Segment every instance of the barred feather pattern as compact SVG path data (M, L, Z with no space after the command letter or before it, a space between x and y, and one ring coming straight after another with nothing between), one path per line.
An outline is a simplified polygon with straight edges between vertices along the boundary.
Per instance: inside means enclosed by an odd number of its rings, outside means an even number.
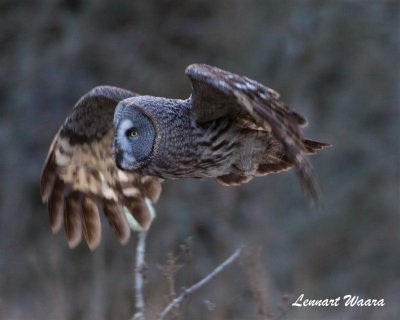
M42 173L41 186L42 200L48 204L50 225L55 233L64 225L69 245L74 248L81 240L82 234L91 250L99 244L101 236L100 212L102 212L122 244L128 241L130 232L124 212L125 206L144 229L148 228L152 219L149 201L156 202L161 193L161 179L214 177L222 185L233 186L248 182L254 177L288 170L293 166L304 189L317 204L320 192L316 176L307 156L330 145L304 138L300 128L307 124L305 118L285 105L277 92L253 80L208 65L196 64L187 67L186 74L192 83L192 95L186 100L138 95L125 89L107 86L96 87L82 97L77 103L53 141ZM129 137L127 129L134 129L135 135ZM112 156L113 142L117 157ZM113 125L118 136L115 140Z
M99 211L103 211L111 227L118 237L121 243L125 243L129 240L130 230L123 211L123 205L130 211L139 224L146 228L150 225L152 217L144 199L149 198L153 203L158 200L161 190L160 179L152 177L139 175L122 171L117 168L112 157L112 149L113 129L109 130L100 140L89 140L85 142L76 142L72 143L67 134L61 129L55 138L52 144L42 173L41 186L42 201L48 204L50 224L53 232L59 231L63 223L70 248L75 247L80 241L83 235L90 249L97 248L101 238L101 227Z
M265 158L258 161L258 167L253 175L233 173L223 175L216 180L226 185L236 185L251 180L252 176L264 175L273 172L285 171L294 166L300 181L304 189L317 204L320 192L316 176L306 154L312 154L330 145L305 139L299 128L308 123L305 118L287 107L280 99L279 93L251 79L228 72L211 66L195 64L188 67L186 73L192 82L193 92L193 113L198 122L206 122L224 116L228 116L234 122L247 129L264 132L263 139L269 142L267 146L259 155Z

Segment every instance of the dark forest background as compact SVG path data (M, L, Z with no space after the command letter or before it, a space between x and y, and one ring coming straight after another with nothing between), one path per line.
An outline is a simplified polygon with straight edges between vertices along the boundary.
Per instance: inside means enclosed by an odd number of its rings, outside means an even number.
M239 246L246 245L246 251L236 263L183 304L175 319L378 319L400 319L400 152L399 139L400 1L231 1L215 0L107 1L53 0L24 1L0 0L0 319L127 319L133 314L133 270L135 236L122 248L105 224L101 246L92 253L83 245L70 251L63 233L52 236L47 219L47 209L39 202L39 175L52 138L77 99L98 84L116 85L148 95L186 98L191 90L184 73L185 66L195 62L208 63L255 79L279 91L288 105L308 118L310 124L305 130L307 136L335 145L312 159L320 178L323 193L324 211L317 213L303 195L293 172L259 178L239 188L225 188L212 181L166 181L161 199L156 207L158 215L148 237L146 300L149 319L153 319L171 297L162 266L166 264L168 252L173 252L181 268L175 276L177 292L205 275ZM303 292L307 298L333 298L350 294L366 298L385 298L386 306L382 308L294 308L289 304Z

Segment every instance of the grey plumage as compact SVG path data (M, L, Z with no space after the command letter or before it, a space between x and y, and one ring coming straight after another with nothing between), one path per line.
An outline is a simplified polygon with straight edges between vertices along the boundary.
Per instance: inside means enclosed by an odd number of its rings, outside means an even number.
M252 177L286 169L294 165L305 189L316 200L318 196L318 185L306 155L328 145L304 139L299 128L307 123L302 116L291 110L280 100L278 93L252 80L206 65L191 65L185 70L192 83L192 96L186 100L181 100L144 96L137 96L121 101L116 110L114 120L117 136L116 143L117 163L122 169L168 179L172 178L191 177L197 178L212 177L225 184L236 184L249 181ZM130 161L126 159L136 151L130 146L133 141L141 140L140 134L132 139L124 138L124 132L119 130L121 123L129 118L134 128L137 117L129 117L127 110L141 112L151 119L157 133L152 151L147 158L140 161Z
M304 138L299 128L306 124L306 120L281 102L278 93L252 80L206 65L191 65L185 70L192 84L192 94L187 100L181 100L137 95L129 91L113 87L97 87L80 99L55 138L43 171L41 188L43 200L48 203L52 228L56 232L61 224L60 212L64 212L64 222L71 247L79 242L81 229L91 249L98 244L100 231L96 206L102 208L121 241L125 242L130 235L122 213L122 206L126 206L144 228L149 226L151 220L145 198L156 201L160 193L160 179L166 179L187 177L198 178L212 177L224 185L236 185L250 181L253 177L286 170L294 166L305 190L317 201L319 192L317 182L307 156L329 145Z

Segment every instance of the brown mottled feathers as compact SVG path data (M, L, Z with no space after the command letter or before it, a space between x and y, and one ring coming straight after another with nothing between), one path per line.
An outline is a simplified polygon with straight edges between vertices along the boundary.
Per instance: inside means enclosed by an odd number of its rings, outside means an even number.
M259 166L256 175L263 175L273 172L285 171L294 166L301 183L306 192L311 196L314 201L318 203L319 191L318 184L311 165L306 155L330 145L309 140L305 140L299 128L307 124L306 120L299 114L291 110L281 101L277 92L264 86L253 80L207 65L195 64L187 67L185 73L190 78L192 85L192 116L201 123L228 116L234 122L243 127L250 129L270 132L284 150L280 147L275 150L271 149L267 156L266 163ZM233 174L218 177L217 181L225 185L236 185L248 181L253 177L246 177Z
M160 179L121 171L116 166L112 157L113 123L112 121L115 107L120 100L136 95L132 92L114 87L103 86L95 88L81 98L56 135L51 146L42 172L41 183L41 190L42 200L48 204L50 224L53 232L58 232L63 223L70 247L75 247L80 241L83 235L90 249L94 249L99 244L101 236L101 227L99 211L103 211L109 224L118 237L121 243L126 243L129 238L130 230L123 209L124 205L145 229L149 226L152 218L145 200L147 198L153 203L157 201L161 191Z
M186 100L173 99L145 96L132 99L136 94L120 88L104 86L94 88L78 101L53 140L41 177L41 198L48 205L51 228L55 233L64 225L69 245L74 248L83 236L91 250L99 244L101 236L100 212L102 212L122 244L129 240L130 230L124 211L128 210L142 227L148 228L152 219L151 204L157 201L161 191L161 179L152 176L171 178L194 177L215 177L220 184L232 186L248 182L254 177L287 170L294 166L304 189L317 204L319 195L318 183L307 156L330 145L305 139L300 129L307 123L302 116L291 110L281 101L278 93L250 79L208 65L194 64L185 69L192 84L192 96ZM141 113L150 112L157 121L157 127L163 124L164 131L156 138L158 154L151 154L151 159L138 167L123 165L117 156L119 166L135 173L118 169L112 155L114 135L113 121L116 105L121 102L115 117L126 117L121 112L130 108L140 113L130 120L138 122ZM122 157L130 152L140 150L140 144L117 154ZM178 150L179 141L185 147ZM164 139L162 145L158 146L159 139Z

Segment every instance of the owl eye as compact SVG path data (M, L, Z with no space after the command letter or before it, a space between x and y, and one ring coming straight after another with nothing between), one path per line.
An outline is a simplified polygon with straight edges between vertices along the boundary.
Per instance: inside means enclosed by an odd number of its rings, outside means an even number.
M128 138L133 138L137 136L138 134L137 129L135 128L131 128L129 129L125 132L125 133Z

